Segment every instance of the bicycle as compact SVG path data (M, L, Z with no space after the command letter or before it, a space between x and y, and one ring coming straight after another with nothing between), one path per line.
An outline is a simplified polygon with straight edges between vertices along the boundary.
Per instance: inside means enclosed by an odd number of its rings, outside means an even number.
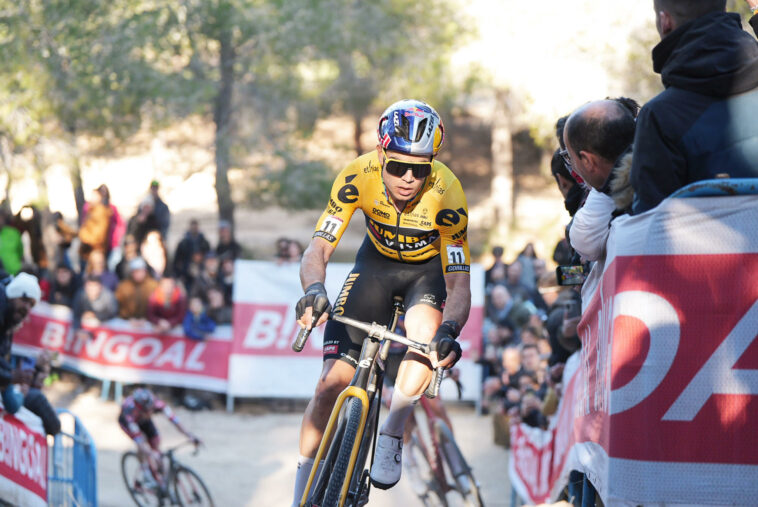
M389 327L372 322L371 324L339 315L331 315L330 318L365 331L367 335L364 340L357 368L351 383L338 396L328 422L314 461L318 463L324 458L324 465L313 467L300 502L300 507L341 507L346 506L357 507L367 504L371 486L369 476L371 466L365 467L370 449L372 464L376 441L385 363L391 341L398 342L425 354L430 354L429 346L412 340L392 332L402 311L402 300L396 297ZM432 380L424 395L430 397L437 396L443 370L440 366L434 371ZM297 352L302 351L311 330L302 329L291 347Z
M414 412L408 422L412 429L410 437L404 448L406 456L405 463L414 491L425 506L448 506L447 493L454 491L461 495L467 507L484 507L480 486L456 442L450 427L434 410L426 399L421 398L420 404L425 414L426 425L424 434ZM460 385L456 379L458 390L460 398Z
M161 458L163 469L167 471L163 476L165 481L151 473L151 477L145 477L144 469L135 451L127 451L122 455L121 466L123 478L130 495L139 507L171 505L186 506L213 506L214 504L209 491L198 474L190 468L182 464L175 458L174 453L180 448L194 443L188 440L162 453ZM193 455L198 452L196 445Z

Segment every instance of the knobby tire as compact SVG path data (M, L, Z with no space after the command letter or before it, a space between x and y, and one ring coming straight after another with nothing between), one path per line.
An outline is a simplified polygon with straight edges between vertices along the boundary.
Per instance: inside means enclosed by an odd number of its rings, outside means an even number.
M363 472L371 447L372 440L376 429L376 415L380 408L380 402L378 394L371 402L371 407L366 422L358 454L351 479L351 484L348 493L352 492L355 496L349 506L358 506L360 500L361 482L363 478ZM371 481L367 480L367 484Z
M334 468L330 477L323 503L323 507L336 507L339 503L339 499L343 484L347 473L353 445L358 432L361 420L362 405L360 399L356 398L351 398L348 402L348 408L346 414L347 421L344 434L341 443L339 443L339 453Z
M306 507L319 506L323 504L324 496L328 480L331 475L339 450L339 446L343 436L347 421L343 415L338 420L337 427L324 459L324 464L318 474L317 480L311 487L306 503Z

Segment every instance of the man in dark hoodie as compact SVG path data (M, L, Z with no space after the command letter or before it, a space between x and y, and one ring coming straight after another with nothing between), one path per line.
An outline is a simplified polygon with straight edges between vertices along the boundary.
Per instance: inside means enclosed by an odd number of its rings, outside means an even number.
M635 193L632 211L637 214L653 208L674 191L692 182L726 174L734 178L758 177L758 51L758 41L742 29L739 15L725 12L726 0L654 0L657 28L662 40L653 50L654 70L661 75L665 90L642 108L637 122L631 178Z

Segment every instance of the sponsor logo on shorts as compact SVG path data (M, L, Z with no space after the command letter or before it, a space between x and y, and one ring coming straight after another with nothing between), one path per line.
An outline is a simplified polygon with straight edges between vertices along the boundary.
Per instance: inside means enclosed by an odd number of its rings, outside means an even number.
M448 265L446 269L446 273L459 272L470 272L470 267L467 265Z
M432 294L425 294L419 301L420 303L424 303L429 305L436 306L438 305L436 295Z
M343 306L346 302L350 292L355 282L361 274L359 273L351 273L346 280L340 293L335 303L334 313L338 315L344 315L344 310Z
M324 346L323 350L324 354L334 354L338 352L338 345L334 344L332 345Z

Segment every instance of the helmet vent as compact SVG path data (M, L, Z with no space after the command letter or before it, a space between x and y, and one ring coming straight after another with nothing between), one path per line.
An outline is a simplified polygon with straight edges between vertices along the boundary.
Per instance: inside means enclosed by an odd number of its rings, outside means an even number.
M399 123L395 125L395 135L404 139L410 141L410 121L405 116L399 115L400 119Z
M418 142L421 141L422 137L423 136L429 119L425 118L419 123L414 141L414 142Z

